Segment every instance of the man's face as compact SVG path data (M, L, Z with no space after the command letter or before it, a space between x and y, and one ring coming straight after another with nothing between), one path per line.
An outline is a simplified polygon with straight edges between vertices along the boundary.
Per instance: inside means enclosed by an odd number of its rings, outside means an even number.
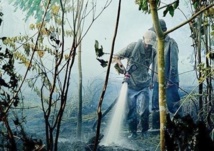
M152 49L152 45L146 44L145 43L145 48L147 51L151 51Z

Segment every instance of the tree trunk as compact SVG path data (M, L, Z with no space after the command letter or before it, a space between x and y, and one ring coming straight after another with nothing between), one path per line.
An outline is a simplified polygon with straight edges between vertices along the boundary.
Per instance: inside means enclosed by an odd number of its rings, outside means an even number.
M202 63L201 58L201 35L202 37L201 32L202 16L202 15L201 13L198 17L198 22L197 26L198 30L196 31L198 31L197 42L198 50L197 48L198 58L198 64L200 65ZM199 117L203 122L203 99L202 95L203 91L203 81L202 81L200 82L199 83L199 90L198 88L199 92ZM199 82L202 76L201 72L201 68L199 67L199 68L198 76Z
M205 98L205 104L207 104L204 112L207 113L209 112L211 105L212 107L211 102L211 98L212 92L211 94L212 90L211 92L212 86L212 82L211 84L212 80L211 75L212 70L211 72L211 68L210 64L211 66L210 58L209 60L207 56L206 59L206 67L208 71L207 72L206 84L207 84L206 88L207 96ZM209 29L208 22L209 22L207 18L207 23L208 24L204 25L205 41L205 46L206 54L209 54L210 52L209 45L210 47L209 38L209 33L208 35Z
M102 104L105 94L108 82L109 75L110 71L111 64L113 56L115 43L118 29L120 17L121 4L121 0L119 0L118 9L117 15L116 22L115 30L112 42L111 52L110 55L109 59L108 63L109 62L106 75L105 80L105 81L102 91L99 102L98 106L97 111L98 118L97 123L96 135L93 151L97 151L97 147L98 147L100 131L102 115L102 109L101 111L102 105Z
M149 1L150 3L151 11L153 23L157 35L158 41L158 48L157 52L158 58L158 72L159 90L159 102L160 120L160 149L161 151L165 151L165 136L166 118L166 98L165 89L165 85L164 64L164 40L165 36L161 29L158 16L157 9L157 5L155 0L151 0Z
M78 102L79 100L78 107L78 113L77 128L77 137L80 141L81 140L82 130L82 71L81 56L81 42L79 46L78 57L78 63L79 79L78 94L79 97Z
M77 126L77 137L80 141L82 137L82 62L81 57L82 45L81 41L78 46L79 50L78 48L78 70L79 76L78 93L78 99L79 97L78 102L79 100L78 105L78 109ZM78 3L77 7L78 7L77 11L78 15L78 22L77 26L78 30L77 29L78 33L77 38L79 42L81 40L82 32L80 26L81 28L81 14L83 6L84 0L79 0Z

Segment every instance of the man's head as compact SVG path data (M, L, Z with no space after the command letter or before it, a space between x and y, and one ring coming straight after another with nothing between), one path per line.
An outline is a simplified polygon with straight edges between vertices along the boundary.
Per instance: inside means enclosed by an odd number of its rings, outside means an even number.
M160 26L163 32L167 31L167 28L166 23L163 19L159 19ZM155 31L154 26L153 24L153 27L150 28L150 30Z
M143 41L146 47L150 46L151 47L155 44L156 40L156 36L155 32L151 31L153 30L149 30L145 32L143 36Z

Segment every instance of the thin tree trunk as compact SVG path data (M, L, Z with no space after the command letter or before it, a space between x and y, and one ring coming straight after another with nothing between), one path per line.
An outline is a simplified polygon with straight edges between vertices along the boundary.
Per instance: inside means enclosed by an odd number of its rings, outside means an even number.
M198 23L197 27L198 29L197 44L198 48L197 46L198 50L197 48L198 58L198 64L200 65L202 61L201 60L201 35L202 37L201 32L201 25L202 19L202 15L201 13L198 17ZM203 99L202 95L203 91L203 82L199 82L199 90L198 88L199 94L199 116L202 121L203 119ZM199 67L198 78L199 79L201 79L202 75L200 71L201 70Z
M116 25L113 39L112 44L111 51L110 55L109 62L106 75L105 81L102 92L101 97L100 95L100 100L98 105L97 114L98 115L97 128L95 142L93 150L96 151L97 151L97 147L98 147L100 131L102 115L102 109L101 111L102 104L106 90L108 82L109 75L110 71L111 64L114 51L114 47L116 39L118 27L119 25L120 14L121 4L121 0L119 0L118 9L118 11L116 21Z
M153 25L154 25L158 40L158 48L157 52L158 58L158 73L159 91L159 102L160 120L160 149L161 151L165 151L165 136L166 118L166 103L165 84L165 77L164 72L165 68L164 63L164 40L165 36L161 29L158 16L157 9L157 5L155 0L150 0L151 13L152 15Z
M206 105L205 113L208 113L210 108L210 105L209 107L211 100L211 76L210 72L211 74L210 62L207 56L206 59L206 68L208 69L207 73L206 84L207 84L206 88L207 96L205 97L206 99L205 98L206 102L205 101ZM208 31L209 33L208 26L208 22L207 25L204 26L205 36L205 46L206 54L209 54L210 53L209 44L209 36Z
M7 130L8 136L9 141L11 146L10 147L10 148L12 151L15 150L13 151L17 150L17 146L14 138L13 133L10 126L8 121L8 117L7 116L3 117L5 118L4 121L5 126Z
M79 77L78 94L78 99L79 97L78 102L79 100L78 105L78 109L77 126L77 137L80 141L82 137L82 64L81 53L82 49L82 45L81 41L79 44L79 40L81 39L82 33L80 26L81 28L81 14L83 6L84 0L78 0L78 6L77 4L78 10L77 9L78 17L78 22L77 26L78 30L77 29L78 33L77 37L79 45L77 46L79 47L78 52L78 69Z
M79 44L78 57L78 65L79 79L78 94L79 97L78 102L79 100L78 107L78 113L77 128L77 137L80 141L81 140L82 130L82 65L81 56L81 52L82 46L81 48L81 43Z

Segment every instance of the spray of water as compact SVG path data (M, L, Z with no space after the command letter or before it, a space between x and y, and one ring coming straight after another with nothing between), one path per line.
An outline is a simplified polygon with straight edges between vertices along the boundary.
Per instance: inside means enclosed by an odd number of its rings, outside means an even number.
M123 120L124 118L127 99L127 95L128 85L125 81L122 85L118 99L113 110L112 115L108 123L107 129L106 130L104 134L104 137L101 143L99 144L102 144L106 146L108 146L112 144L118 144L120 143L121 131L123 124Z

